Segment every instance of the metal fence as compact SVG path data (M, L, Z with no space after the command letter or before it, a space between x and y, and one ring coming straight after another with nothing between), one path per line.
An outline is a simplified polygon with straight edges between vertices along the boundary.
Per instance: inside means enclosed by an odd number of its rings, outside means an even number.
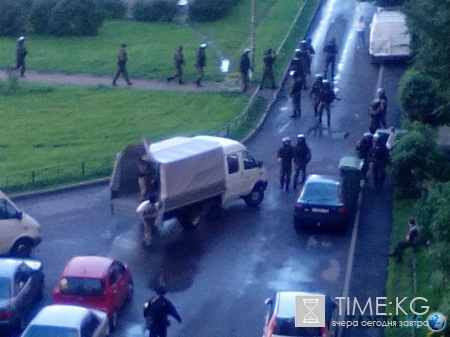
M31 170L3 175L0 178L0 188L6 192L19 192L32 190L55 186L66 185L91 179L108 176L110 175L114 164L115 156L111 156L87 161L77 162Z

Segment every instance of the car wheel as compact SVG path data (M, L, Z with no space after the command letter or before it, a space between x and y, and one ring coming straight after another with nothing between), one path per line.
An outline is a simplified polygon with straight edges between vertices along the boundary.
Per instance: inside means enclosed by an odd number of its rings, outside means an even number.
M22 257L30 257L33 246L33 243L28 239L20 239L20 240L16 242L11 250L11 254L15 256Z
M252 191L251 193L244 197L244 200L249 207L255 207L257 206L263 201L264 197L264 191L259 187L255 187Z
M198 204L186 208L181 211L178 217L179 220L181 225L186 229L191 230L197 228L201 223L203 219L204 215L203 205L202 204Z

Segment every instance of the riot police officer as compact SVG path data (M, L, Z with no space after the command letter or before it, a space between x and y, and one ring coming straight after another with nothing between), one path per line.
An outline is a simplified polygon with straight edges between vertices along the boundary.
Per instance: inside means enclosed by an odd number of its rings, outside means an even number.
M252 68L250 59L249 57L250 49L245 49L242 55L240 56L239 69L242 78L243 86L243 92L246 92L248 89L250 77L249 79L249 72Z
M383 186L386 176L386 169L389 159L389 151L386 147L385 142L383 142L381 138L379 133L375 133L373 136L373 144L371 152L372 170L373 177L374 181L375 189L379 191L382 190Z
M25 77L24 75L26 70L25 59L25 58L28 53L27 49L25 46L25 37L23 36L17 40L16 55L16 69L20 69L20 77Z
M174 67L175 71L173 76L167 77L167 81L169 82L177 77L179 81L179 85L184 84L182 77L183 75L182 67L185 63L183 52L183 46L179 45L174 55Z
M320 101L320 96L323 86L323 82L322 84L323 79L323 75L321 74L316 74L315 77L315 81L311 90L309 97L312 102L313 109L314 113L314 117L317 118L318 114L318 108Z
M369 169L370 162L370 158L372 146L372 141L373 135L369 132L365 132L362 137L356 144L356 150L358 158L363 160L363 165L361 171L363 178L366 178L367 173Z
M278 161L280 164L280 185L281 189L285 189L288 193L289 189L292 172L293 148L291 144L291 137L284 137L282 140L283 144L281 148L278 149L277 156Z
M276 89L275 80L273 72L273 65L276 59L276 55L275 54L270 47L265 51L263 59L264 66L262 79L260 85L260 87L261 91L264 87L264 84L267 79L269 80L271 85L271 89Z
M206 58L205 49L207 45L205 44L201 44L198 49L196 56L196 64L195 64L197 72L196 83L197 87L202 87L201 82L202 79L204 75L204 68L206 65Z
M126 81L127 85L131 86L133 83L130 81L128 73L126 68L126 64L128 60L128 56L126 50L127 45L125 44L121 44L121 47L118 54L117 63L117 70L112 82L112 86L117 86L116 82L120 75L122 74L124 77Z
M302 172L302 179L300 184L304 184L306 177L306 165L310 162L311 158L311 151L308 145L307 145L305 136L302 134L297 134L297 143L294 148L293 154L294 170L293 188L296 189L300 172Z
M324 77L326 78L327 76L328 68L331 67L331 79L333 79L335 74L335 66L336 56L338 53L338 48L336 42L336 38L332 37L329 42L328 42L324 48L325 58L325 64Z
M331 110L331 104L336 98L336 96L334 92L330 82L327 80L323 80L322 83L322 88L319 99L318 114L318 124L322 124L322 120L323 112L325 109L327 113L327 127L330 128Z
M289 93L289 97L291 100L293 113L290 117L292 118L301 117L301 93L303 85L301 77L300 77L298 72L294 71L291 71L290 74L292 77L292 82Z
M381 126L386 129L387 127L386 119L387 109L387 102L388 102L386 93L384 89L382 88L378 88L377 91L377 97L380 101L381 122Z
M370 118L369 131L373 134L381 127L382 115L381 99L375 98L371 103L369 107L369 116Z

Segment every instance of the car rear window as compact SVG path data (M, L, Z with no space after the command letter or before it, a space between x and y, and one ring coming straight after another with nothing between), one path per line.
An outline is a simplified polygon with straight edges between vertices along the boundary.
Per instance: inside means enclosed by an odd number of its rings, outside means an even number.
M57 327L38 325L31 325L26 331L22 337L78 337L78 330L71 328Z
M11 280L8 278L0 278L0 299L4 299L11 298Z
M311 336L322 337L322 328L318 327L295 327L293 320L288 321L278 320L273 334L278 335L284 336L307 337Z
M340 203L339 190L339 184L323 183L308 183L305 187L301 197L301 201L304 202L312 203L335 204Z
M60 280L60 285L61 293L66 295L87 296L98 296L103 294L104 287L104 283L102 279L84 278L64 278Z

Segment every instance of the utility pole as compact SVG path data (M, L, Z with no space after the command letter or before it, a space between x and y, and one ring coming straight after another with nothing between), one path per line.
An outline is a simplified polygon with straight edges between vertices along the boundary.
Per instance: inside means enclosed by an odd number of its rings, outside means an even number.
M255 61L255 14L256 0L251 0L251 49L251 65L252 69L254 69Z

